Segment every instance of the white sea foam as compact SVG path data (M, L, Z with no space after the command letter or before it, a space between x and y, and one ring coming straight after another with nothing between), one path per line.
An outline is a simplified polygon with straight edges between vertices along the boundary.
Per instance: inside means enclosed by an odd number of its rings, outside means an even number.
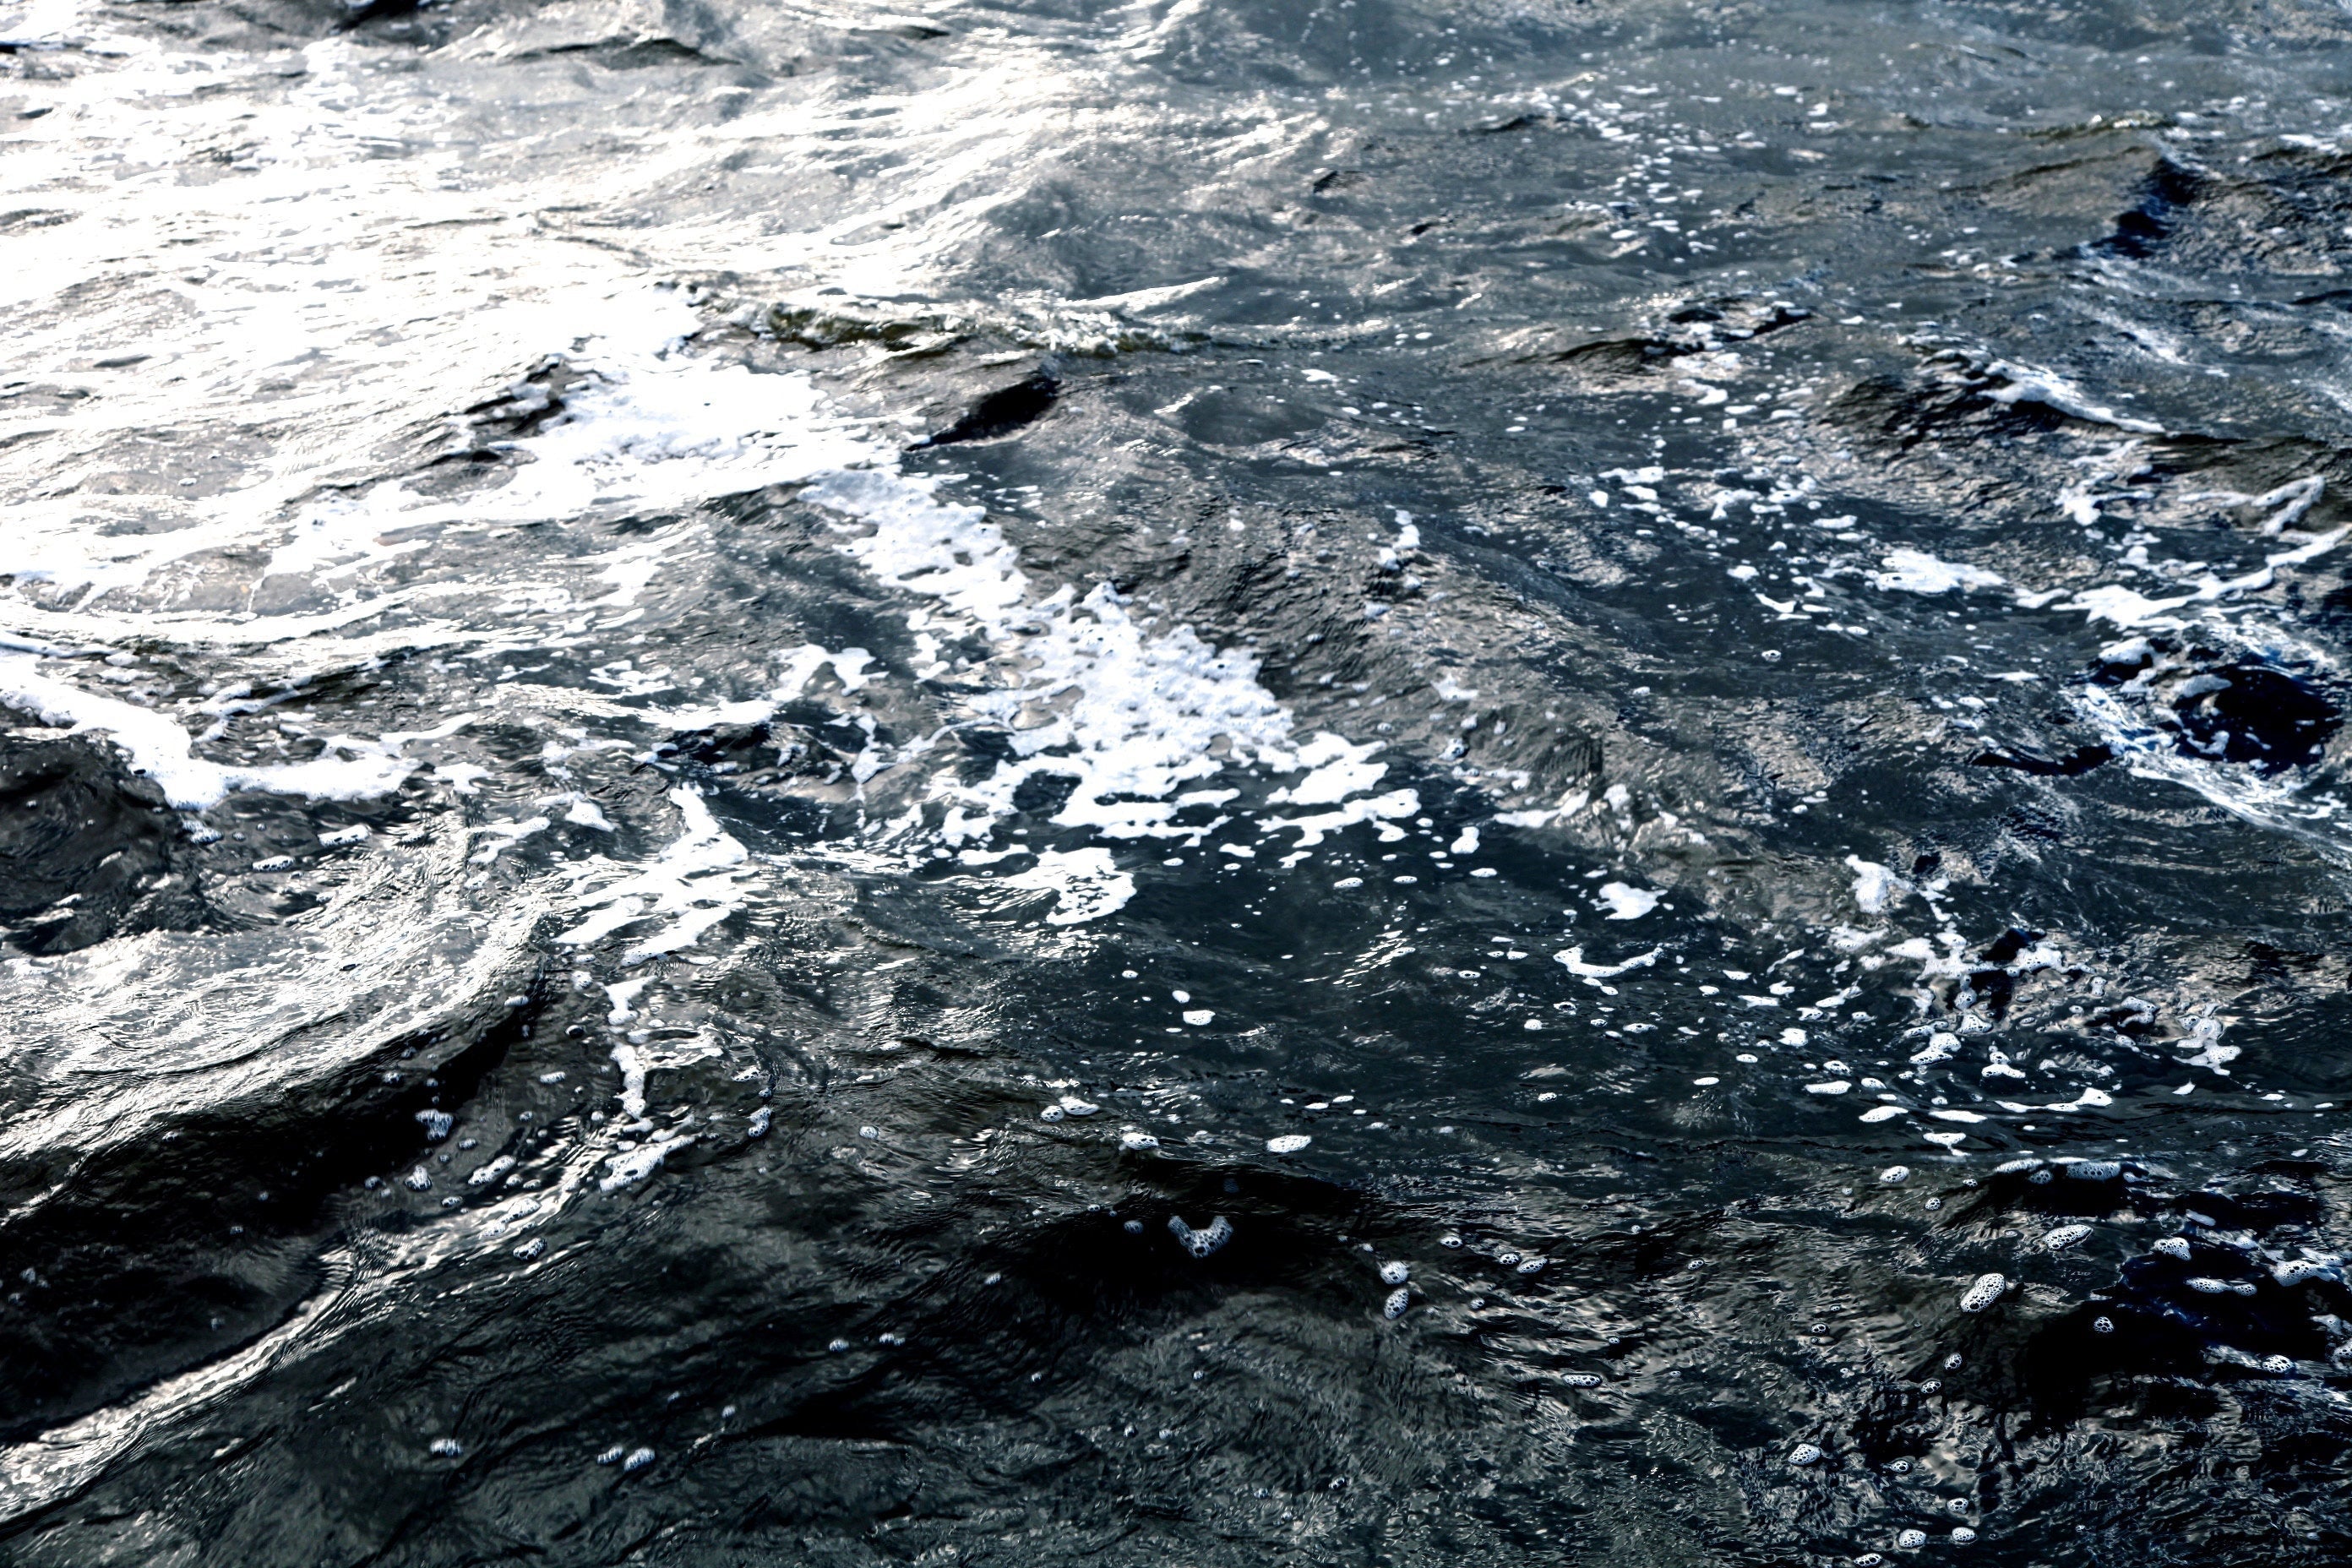
M1943 562L1929 554L1907 548L1887 552L1882 562L1883 570L1872 575L1874 584L1882 590L1896 590L1930 595L1945 594L1952 590L1998 586L2005 581L2000 574L1977 567Z
M1608 881L1598 889L1598 900L1610 910L1604 918L1613 921L1630 921L1643 917L1655 909L1660 901L1659 893L1618 881Z
M631 965L694 946L703 934L733 914L747 900L748 853L740 843L717 823L699 792L684 784L670 791L667 798L682 817L682 833L650 862L631 868L597 858L574 868L588 885L573 901L588 917L553 940L573 946L586 946L641 921L663 921L659 929L633 940L621 954L621 963Z
M132 769L153 779L173 806L196 810L217 804L233 791L266 791L318 799L358 800L391 793L410 776L417 765L402 753L404 742L423 737L326 737L320 756L307 762L255 765L218 764L195 756L191 734L169 715L123 700L89 692L52 675L44 661L30 656L0 654L0 706L28 714L47 724L106 734L129 755Z

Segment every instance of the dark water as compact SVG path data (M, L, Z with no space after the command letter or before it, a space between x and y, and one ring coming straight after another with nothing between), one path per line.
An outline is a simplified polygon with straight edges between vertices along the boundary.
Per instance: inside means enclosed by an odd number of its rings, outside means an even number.
M86 4L5 13L2 732L0 1557L19 1563L1830 1563L1933 1555L2005 1564L2335 1563L2352 1549L2347 931L2352 20L2315 5L1066 5Z

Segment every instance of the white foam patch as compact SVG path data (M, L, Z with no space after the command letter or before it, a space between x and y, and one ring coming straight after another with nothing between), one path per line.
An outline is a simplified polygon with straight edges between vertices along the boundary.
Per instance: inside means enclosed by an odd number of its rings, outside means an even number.
M1055 908L1045 916L1047 923L1059 926L1089 921L1115 912L1132 900L1136 890L1132 878L1116 868L1108 848L1090 847L1069 852L1043 851L1032 869L1003 879L1000 885L1051 892L1055 896Z
M1872 580L1877 588L1933 595L1952 591L1997 586L2005 581L2000 574L1972 566L1947 563L1919 551L1898 549L1888 552L1882 560L1883 570L1873 574Z
M1660 900L1659 893L1618 881L1609 881L1598 889L1598 900L1610 910L1604 918L1614 921L1631 921L1645 916L1656 908Z
M640 922L660 921L660 928L631 942L619 957L625 966L693 947L703 934L741 908L748 898L749 856L742 845L716 822L698 790L681 785L670 791L667 799L681 815L683 832L650 862L635 868L621 868L599 857L572 868L589 879L612 876L574 897L576 908L591 912L580 923L553 939L569 946L587 946Z
M167 714L118 699L89 692L51 677L34 657L0 655L0 705L76 732L95 731L107 735L129 755L133 770L156 781L170 804L181 809L204 809L239 791L271 792L315 799L358 800L395 791L417 767L401 752L404 742L422 737L393 735L373 740L341 736L326 737L321 755L307 762L261 765L218 764L195 756L190 733Z
M1992 401L2007 405L2032 401L2085 421L2138 434L2164 435L2161 425L2121 414L2113 408L2095 403L2070 382L2053 372L1996 360L1988 368L1989 374L2003 378L2006 384L1988 394Z
M828 474L803 491L803 499L842 515L841 547L885 584L932 599L942 611L1016 656L1000 662L1004 684L972 700L971 706L1011 731L1014 753L976 784L943 773L932 782L931 798L953 807L963 836L1009 814L1022 783L1040 773L1074 777L1076 785L1053 820L1116 839L1187 835L1174 821L1181 785L1215 775L1232 762L1296 766L1287 746L1291 718L1257 680L1258 661L1245 653L1215 649L1185 627L1148 637L1108 584L1080 596L1071 586L1035 599L1014 551L982 508L941 501L934 480L869 469Z
M1910 883L1883 865L1864 860L1850 854L1845 859L1846 866L1854 872L1853 895L1857 905L1865 914L1875 915L1883 913L1915 890Z
M1373 788L1386 773L1387 765L1368 760L1381 748L1380 742L1353 745L1336 734L1321 731L1297 751L1295 759L1297 765L1311 770L1304 780L1269 795L1269 802L1309 805L1328 805Z
M1646 952L1623 960L1614 964L1594 964L1586 963L1583 956L1584 949L1580 945L1555 953L1555 960L1578 976L1591 979L1612 978L1634 969L1653 966L1664 951L1663 947L1654 947Z

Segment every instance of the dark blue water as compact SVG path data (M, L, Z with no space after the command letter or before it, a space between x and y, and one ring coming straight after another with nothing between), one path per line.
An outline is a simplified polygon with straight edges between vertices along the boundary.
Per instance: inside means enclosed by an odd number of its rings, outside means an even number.
M2346 821L2347 24L2326 6L943 5L915 11L467 1L439 6L33 5L3 14L11 345L1 378L0 900L8 1020L0 1086L0 1552L33 1563L1868 1563L1937 1553L2010 1564L2334 1563L2347 1551Z

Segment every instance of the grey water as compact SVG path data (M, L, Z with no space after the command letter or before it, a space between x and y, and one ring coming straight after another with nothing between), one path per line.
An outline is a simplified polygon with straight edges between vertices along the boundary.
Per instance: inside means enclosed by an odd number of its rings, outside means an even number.
M2333 1563L2352 1551L2352 16L2327 4L1024 3L13 0L0 16L0 1559L23 1565L610 1563Z

